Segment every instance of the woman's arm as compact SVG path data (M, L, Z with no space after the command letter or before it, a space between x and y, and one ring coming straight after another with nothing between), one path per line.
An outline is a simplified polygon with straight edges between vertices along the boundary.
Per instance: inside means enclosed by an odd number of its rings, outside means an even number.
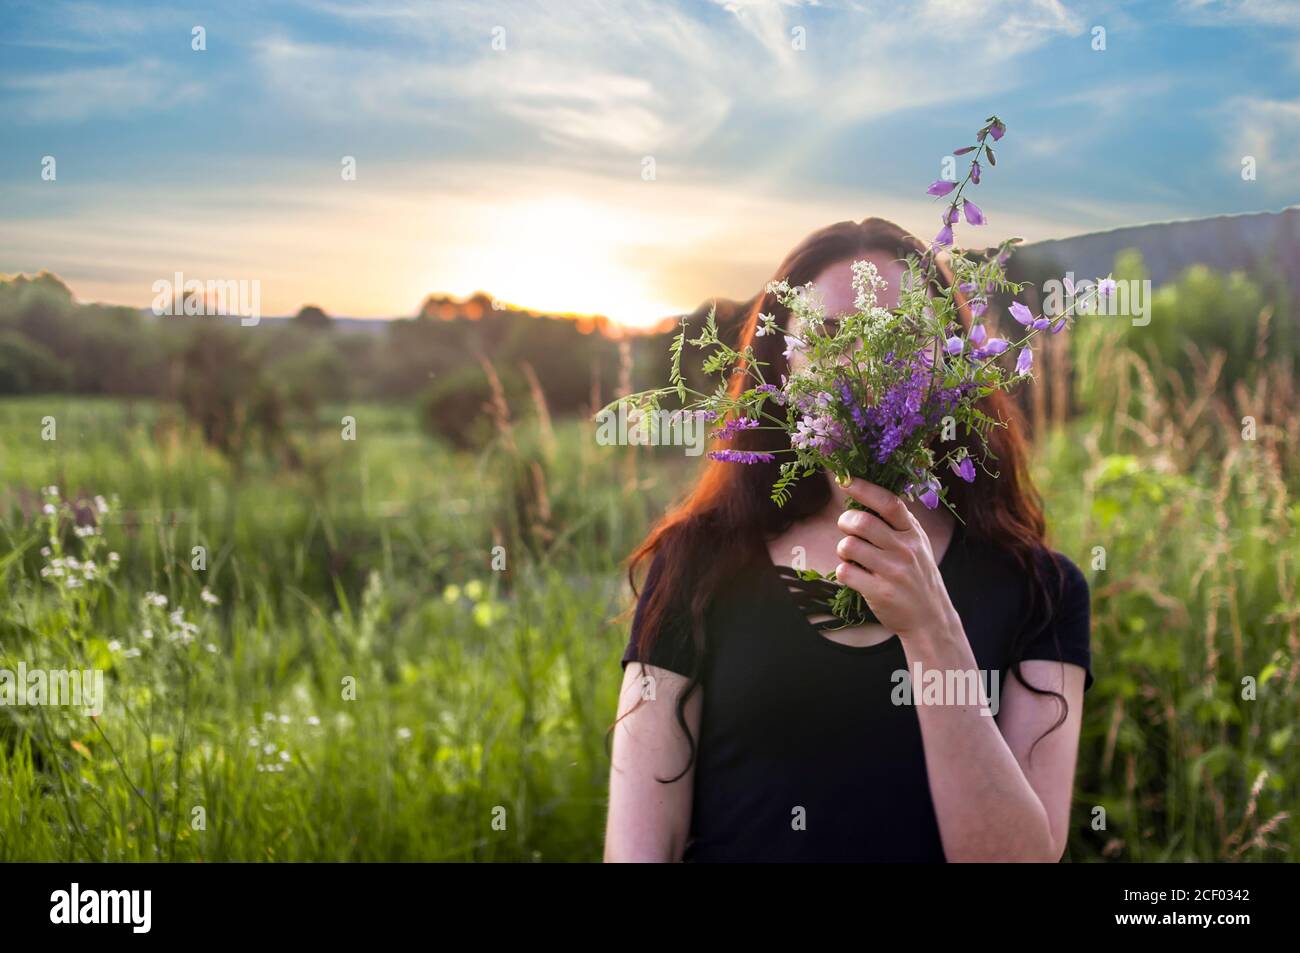
M1077 665L1031 659L1022 664L1022 673L1032 686L1062 693L1070 704L1068 718L1058 729L1043 736L1059 717L1059 702L1051 696L1037 696L1010 675L1002 684L997 719L980 713L984 706L978 703L917 706L931 791L946 857L951 861L1059 861L1065 849L1082 708L1084 670ZM910 667L920 663L925 670L970 672L978 667L959 623L956 629L936 638L903 639ZM1042 736L1041 741L1029 759L1030 747Z
M982 701L917 706L929 779L945 855L950 861L1059 861L1065 847L1082 706L1084 671L1078 665L1026 660L1021 671L1032 685L1062 693L1070 706L1067 720L1039 743L1030 762L1029 749L1058 718L1058 701L1050 696L1036 696L1011 676L1002 687L997 719L984 714ZM845 561L837 570L839 580L862 593L881 622L899 634L910 666L945 673L976 671L978 666L935 563L926 534L899 497L864 481L854 481L846 491L880 516L853 510L841 516L840 526L848 535L837 550Z
M686 677L655 666L630 661L625 668L618 709L621 718L614 727L608 813L604 857L605 862L672 862L681 861L690 829L694 768L669 784L655 779L675 778L687 764L690 754L689 743L676 719L677 700L687 684ZM697 687L686 703L684 714L692 736L698 741L703 688Z

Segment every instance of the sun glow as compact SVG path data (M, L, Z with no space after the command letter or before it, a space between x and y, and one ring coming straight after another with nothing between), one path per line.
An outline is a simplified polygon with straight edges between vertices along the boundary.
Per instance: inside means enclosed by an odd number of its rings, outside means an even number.
M463 290L485 290L501 301L548 313L602 315L631 327L646 327L684 310L683 304L666 301L648 282L640 257L648 254L644 232L617 211L574 195L558 194L507 205L493 205L479 212L474 223L475 241L460 247L455 268L450 270Z

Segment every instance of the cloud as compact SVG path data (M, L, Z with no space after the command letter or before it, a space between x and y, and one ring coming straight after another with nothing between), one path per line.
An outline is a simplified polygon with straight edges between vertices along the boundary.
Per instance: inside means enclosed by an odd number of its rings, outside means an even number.
M1240 22L1300 27L1300 6L1293 0L1180 0L1179 6L1191 21L1206 24L1230 22Z
M1233 146L1225 151L1225 163L1240 171L1242 157L1252 156L1256 159L1258 180L1262 184L1277 183L1276 189L1293 189L1295 180L1300 177L1300 99L1280 100L1238 96L1224 105L1223 114L1235 117L1236 132L1232 139Z
M36 122L71 122L96 117L137 116L142 112L166 109L195 100L202 94L202 84L152 58L124 65L66 70L0 79L0 88L6 91L14 116Z

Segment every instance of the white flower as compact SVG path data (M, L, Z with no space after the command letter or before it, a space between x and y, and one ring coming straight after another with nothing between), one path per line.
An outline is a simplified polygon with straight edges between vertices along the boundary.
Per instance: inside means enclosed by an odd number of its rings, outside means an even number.
M319 726L321 723L320 719L314 715L312 715L305 719L306 723L310 726Z
M201 601L209 605L218 605L220 601L219 597L216 596L205 586L201 591L200 595Z
M149 640L153 639L154 635L151 629L145 628L141 634L143 639Z
M49 496L58 497L60 492L59 487L55 485L51 485L43 488L43 494Z
M68 588L79 588L82 584L82 580L74 576L68 576L66 583Z
M105 498L101 495L96 495L94 498L94 502L98 513L102 515L107 514L109 510L108 504Z
M121 643L117 640L113 640L108 643L108 649L112 652L117 652L121 651L122 647Z
M40 553L43 557L47 557L47 558L51 555L51 551L50 547L46 546L40 549Z
M277 749L276 745L269 742L263 746L263 753L267 755L271 755L275 753Z
M852 273L852 283L855 293L855 308L861 312L872 311L876 306L878 292L886 288L887 284L880 276L875 265L867 260L853 262L851 267Z
M397 730L397 737L401 740L407 740L411 738L412 732L409 728L403 727L399 727Z
M43 506L43 512L47 515L54 515L57 509L51 504L48 503Z
M281 751L279 754L281 761L286 762L290 761L291 757L287 751Z
M108 559L110 566L117 566L120 561L120 555L116 552L109 552Z
M278 717L281 724L286 724L286 725L290 723L290 719L288 715L282 715Z
M133 658L140 657L142 653L141 649L137 647L133 647L126 650L124 653L124 658Z
M216 645L209 642L205 647L206 651L212 654L218 654L218 649Z
M152 591L147 591L144 596L143 599L146 604L156 607L162 608L167 606L168 600L166 596Z

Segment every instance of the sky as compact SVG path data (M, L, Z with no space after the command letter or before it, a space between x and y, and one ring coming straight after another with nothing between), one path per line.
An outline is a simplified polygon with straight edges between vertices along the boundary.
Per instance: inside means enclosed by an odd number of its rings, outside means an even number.
M927 238L939 227L940 201L924 195L948 156L996 112L1009 126L994 168L975 191L990 225L957 236L981 247L1015 234L1033 241L1146 222L1285 208L1300 198L1300 0L1104 0L915 0L800 3L769 0L558 0L542 2L284 0L209 4L0 0L0 274L56 272L81 300L149 307L158 279L258 280L263 314L290 314L310 302L339 317L411 316L426 295L487 293L504 304L552 312L598 314L641 327L715 297L750 298L803 236L830 222L882 215ZM1242 179L1244 156L1254 157L1255 178Z

